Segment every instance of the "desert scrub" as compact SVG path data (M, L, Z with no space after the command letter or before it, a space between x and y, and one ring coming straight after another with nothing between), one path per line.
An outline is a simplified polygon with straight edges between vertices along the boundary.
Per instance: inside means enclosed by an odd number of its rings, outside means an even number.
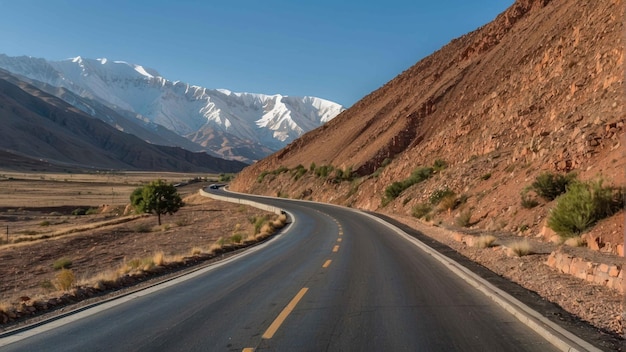
M510 253L519 257L531 254L532 253L532 249L529 241L525 239L513 242L508 246Z
M624 206L623 195L623 190L611 187L604 187L601 180L587 182L575 182L570 185L566 193L557 198L557 204L550 212L547 223L548 227L555 231L558 235L564 238L575 237L591 227L598 221L612 215L618 211Z
M86 209L82 208L77 208L72 211L72 215L77 216L81 216L86 214Z
M394 182L385 189L385 197L387 202L392 200L396 198L406 189L431 177L434 172L434 169L430 167L417 167L406 180L398 181Z
M441 188L434 191L433 191L429 197L429 202L433 205L438 205L442 200L443 199L450 196L455 197L455 192L451 190L447 187L443 188Z
M72 265L72 260L66 257L62 257L54 261L54 263L52 265L53 269L57 270L66 269L70 268Z
M154 253L152 260L155 266L162 266L166 264L165 255L163 251L159 251Z
M56 274L55 277L54 285L58 290L63 291L68 291L74 286L75 280L75 276L72 270L68 269L61 269L61 271Z
M231 173L220 173L218 177L218 182L229 182L233 180L235 176L235 174Z
M520 194L520 199L521 197L520 203L524 209L530 209L535 207L540 204L539 203L535 197L530 194L529 195L530 188L525 188Z
M573 237L567 238L564 242L564 244L571 247L582 247L586 245L586 241L579 236L575 236L577 237Z
M417 218L420 219L424 219L428 221L430 217L430 212L432 211L432 207L430 204L424 203L418 203L413 207L412 211L412 215Z
M469 208L464 210L456 217L455 221L458 226L465 227L469 227L471 224L472 211Z
M551 201L555 199L560 195L566 192L568 185L576 179L576 173L570 173L566 175L558 174L553 174L549 172L544 172L537 176L531 186L532 190L534 190L537 195L548 201Z
M448 163L444 160L440 159L436 159L433 164L433 168L435 172L441 171L447 168L448 167Z
M100 210L97 208L90 208L85 211L85 215L95 215L100 213Z
M268 220L268 217L266 216L253 216L255 217L251 217L249 220L254 226L254 232L255 234L259 232L264 223Z
M242 243L243 239L243 235L240 233L234 233L230 238L230 242L233 243L238 244Z
M123 263L118 270L119 273L124 274L141 271L147 271L156 266L154 261L152 257L148 257L144 258L134 258L129 261Z
M333 166L327 165L322 165L315 168L314 173L317 177L324 178L328 177L329 174L334 170Z
M478 238L475 242L475 246L479 248L488 248L492 247L497 239L495 236L491 235L482 235L478 237Z
M51 225L50 221L46 220L45 220L41 222L40 221L39 226L46 227Z
M302 165L300 164L295 167L295 168L291 170L292 176L294 180L298 180L299 179L306 174L308 170Z
M203 252L202 248L198 247L193 247L190 252L191 254L191 256L197 256L202 254Z

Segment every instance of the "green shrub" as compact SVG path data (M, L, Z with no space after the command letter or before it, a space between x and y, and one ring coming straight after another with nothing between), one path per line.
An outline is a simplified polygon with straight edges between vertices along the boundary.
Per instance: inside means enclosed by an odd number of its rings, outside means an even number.
M68 258L64 257L61 258L56 260L53 264L53 269L58 270L63 269L67 269L71 267L72 265L72 260Z
M262 183L264 179L269 173L268 171L263 171L257 178L257 182L260 183Z
M436 159L433 164L434 171L440 171L445 169L448 167L448 163L444 160L440 159Z
M407 187L408 189L407 183L404 181L395 181L385 189L385 196L389 199L394 199L398 197Z
M79 216L85 215L86 213L86 209L82 208L77 208L72 211L72 215Z
M235 176L235 174L231 173L220 173L218 177L218 182L229 182L233 180Z
M520 194L522 207L529 209L536 207L539 203L534 197L528 194L528 189L524 189Z
M289 170L288 168L284 166L280 166L279 168L271 172L274 173L272 174L279 175L277 174L288 172Z
M235 233L230 237L230 241L237 244L241 243L243 239L243 235L240 233Z
M385 195L386 199L383 200L384 205L385 204L392 200L396 198L406 189L431 177L435 169L428 167L417 167L408 178L402 181L398 181L394 182L385 189Z
M49 222L51 221L45 220L41 222L40 221L39 226L45 227L50 226L51 223Z
M100 213L99 209L97 208L90 208L86 210L85 215L95 215Z
M438 189L432 192L432 193L429 198L429 202L433 205L438 205L441 201L443 199L450 196L455 196L455 192L446 187L444 188Z
M557 198L557 204L551 211L548 220L547 225L559 235L564 238L575 237L595 224L597 221L609 216L620 210L623 206L623 193L621 190L609 187L604 187L601 180L589 182L575 182L570 184L566 193Z
M332 166L328 165L322 165L317 167L316 168L314 172L317 177L325 178L332 172L334 168Z
M254 232L255 234L259 233L261 228L266 221L268 220L267 217L263 216L256 216L252 218L251 223L254 224Z
M491 173L488 173L481 176L482 181L483 180L487 180L491 178Z
M418 167L418 168L414 170L409 179L412 183L413 184L419 183L431 177L434 172L434 169L430 167Z
M315 162L311 162L309 169L309 171L314 172L316 170L316 166Z
M300 164L295 167L297 168L292 169L292 177L296 180L300 179L303 175L307 173L307 169L302 165Z
M430 204L424 203L418 203L413 207L412 211L412 215L417 218L422 219L422 218L426 218L431 211L432 211L432 207Z
M577 176L573 173L565 175L557 174L553 174L549 172L544 172L537 176L535 180L531 185L536 194L548 201L551 201L560 195L566 192L568 186Z

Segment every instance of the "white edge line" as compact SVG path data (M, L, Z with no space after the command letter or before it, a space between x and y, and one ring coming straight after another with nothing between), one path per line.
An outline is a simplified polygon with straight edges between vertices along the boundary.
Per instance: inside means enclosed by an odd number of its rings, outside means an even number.
M436 259L469 284L487 296L520 321L562 351L573 352L591 351L596 352L601 350L551 321L526 305L506 292L498 288L460 264L435 250L419 240L409 235L396 226L384 220L360 210L339 205L296 199L284 199L289 201L300 202L307 202L342 208L354 212L362 214L388 227L400 236L404 238ZM271 199L283 199L268 196L251 195L257 197ZM226 189L227 192L244 195L248 194L231 191Z
M57 328L113 307L120 305L137 298L145 296L188 280L198 276L217 269L227 264L245 257L262 249L269 245L271 241L266 242L248 249L240 253L203 268L156 285L116 298L110 300L87 309L79 308L77 313L67 312L67 316L35 327L30 329L26 326L0 333L0 347L8 345ZM291 213L287 212L291 216L291 222L277 235L272 237L272 240L280 238L287 232L296 221ZM261 209L266 210L267 205L256 203L262 205ZM6 337L2 337L2 335L10 335ZM247 205L256 206L251 204Z
M460 264L435 250L419 240L409 235L394 225L368 213L348 208L349 209L367 216L386 226L443 264L465 281L477 289L490 298L503 308L555 346L563 351L581 351L577 347L584 348L584 351L602 351L589 343L554 323L512 296L506 292L498 288ZM569 340L578 346L573 345L564 339Z

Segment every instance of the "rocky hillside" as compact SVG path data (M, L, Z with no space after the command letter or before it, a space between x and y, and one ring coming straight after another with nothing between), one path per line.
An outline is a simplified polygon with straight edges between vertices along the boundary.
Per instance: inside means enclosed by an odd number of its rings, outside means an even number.
M543 172L562 174L574 171L581 180L603 178L605 185L625 186L626 161L623 153L625 116L623 108L624 48L623 35L624 1L519 0L492 22L451 42L404 72L325 125L306 134L275 154L245 169L231 186L234 190L334 202L364 209L410 215L439 196L453 192L457 202L446 211L432 212L428 217L437 222L457 223L460 216L469 216L466 223L479 228L533 234L542 230L549 210L555 203L538 198L536 207L522 207L520 193ZM390 198L386 191L394 182L403 183L418 167L431 167L435 173L425 181L402 188ZM623 234L623 213L603 231L601 241L620 242Z

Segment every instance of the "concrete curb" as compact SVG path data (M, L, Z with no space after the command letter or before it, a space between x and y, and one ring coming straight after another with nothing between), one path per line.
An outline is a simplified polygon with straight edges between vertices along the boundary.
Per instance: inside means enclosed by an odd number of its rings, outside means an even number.
M259 209L269 211L274 213L281 216L283 210L279 208L271 206L261 203L248 200L241 199L230 197L212 194L204 191L204 189L199 189L199 195L213 199L218 200L239 204L251 206Z
M480 291L545 339L561 350L570 352L579 351L603 351L554 323L521 302L506 292L496 287L487 281L455 261L438 252L419 240L409 235L397 227L375 216L359 211L361 213L385 225L443 264L468 283Z
M544 317L506 292L498 288L460 264L435 250L419 240L409 235L394 225L382 219L368 213L351 208L332 204L318 203L335 206L364 215L386 226L402 237L440 262L469 284L484 294L514 316L521 322L544 338L553 345L562 351L573 352L594 351L603 351ZM289 199L289 201L319 203L310 201ZM276 197L259 196L257 197L271 199ZM227 191L237 194L238 192Z

